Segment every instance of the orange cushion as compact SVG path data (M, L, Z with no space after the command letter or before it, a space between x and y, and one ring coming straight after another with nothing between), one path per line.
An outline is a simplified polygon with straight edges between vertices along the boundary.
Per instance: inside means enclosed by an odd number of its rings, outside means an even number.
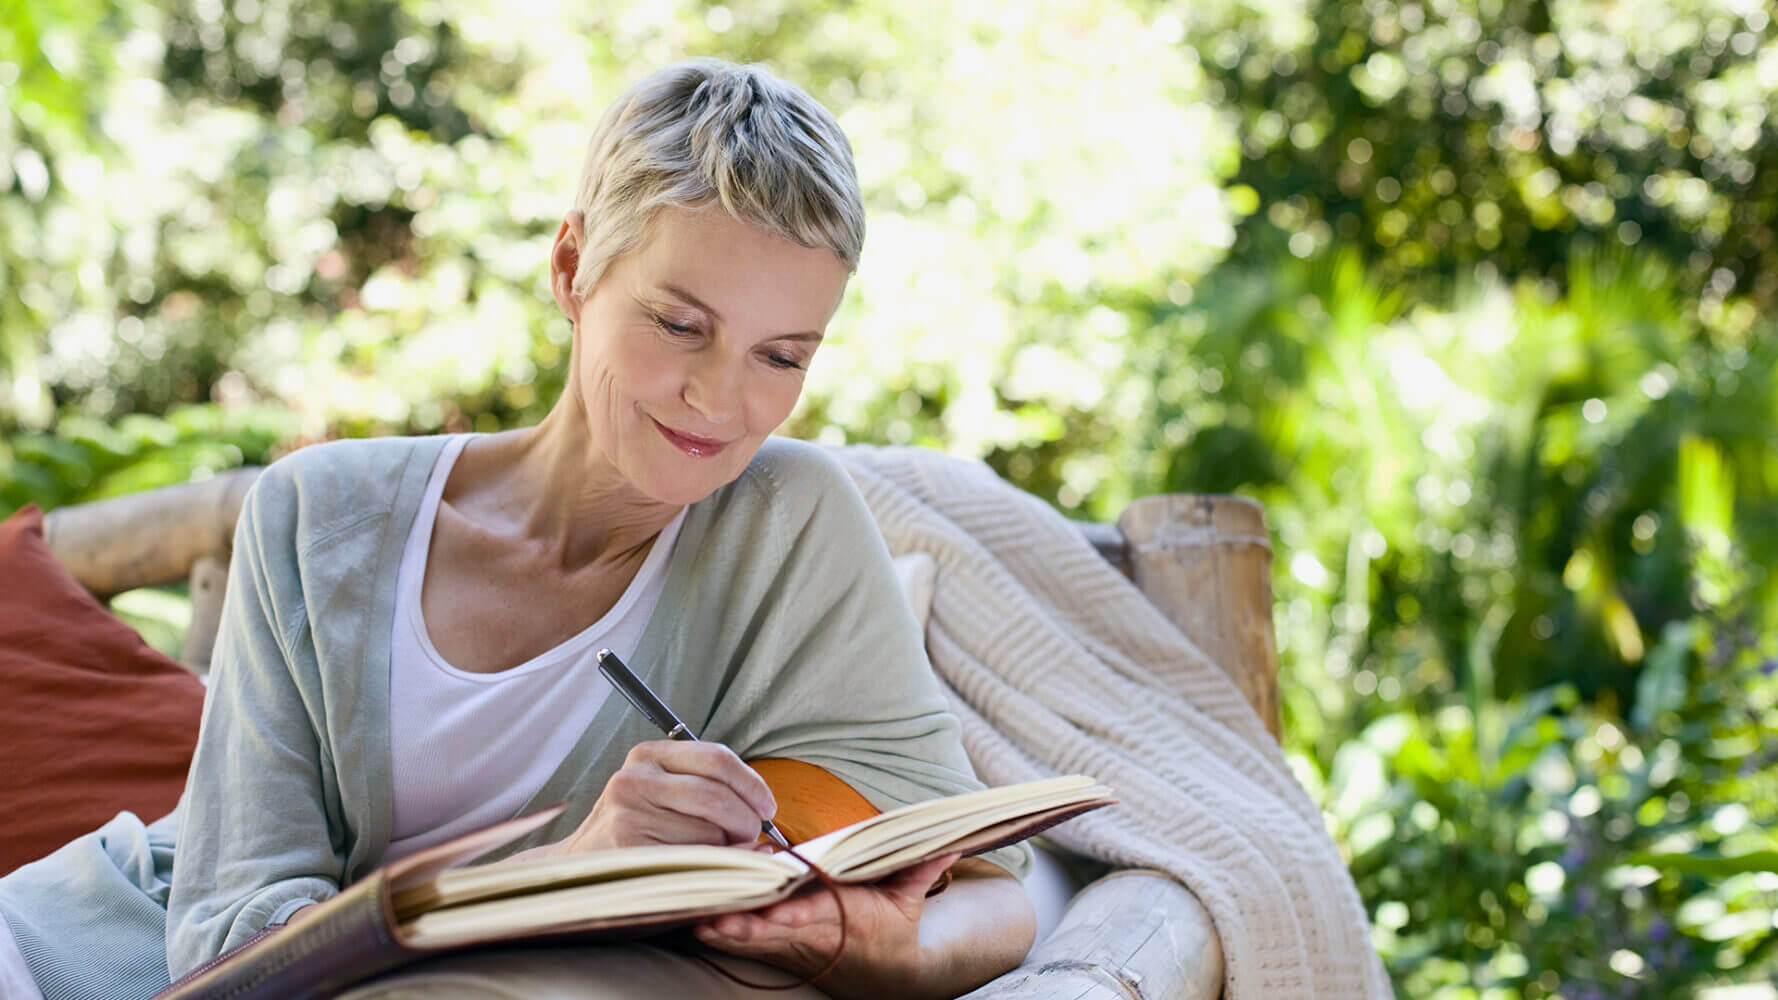
M792 844L798 844L831 831L878 814L879 810L848 784L816 765L786 758L768 758L748 762L771 787L778 809L774 823Z
M181 794L198 730L205 688L197 678L153 648L75 581L53 557L42 535L42 512L32 504L0 523L0 679L0 745L5 751L6 780L0 783L0 814L6 817L0 843L0 875L40 857L127 809L150 821L171 811Z

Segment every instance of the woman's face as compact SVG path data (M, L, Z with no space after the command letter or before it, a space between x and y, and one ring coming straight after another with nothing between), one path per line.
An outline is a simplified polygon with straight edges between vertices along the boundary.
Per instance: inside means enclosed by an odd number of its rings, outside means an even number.
M767 436L786 419L797 402L808 367L845 289L848 271L833 251L803 247L736 220L718 205L694 210L662 208L641 247L612 260L584 300L576 303L570 290L573 268L562 242L584 243L576 215L564 224L552 256L552 281L558 302L576 324L576 381L595 449L626 483L653 501L681 506L700 500L739 476Z

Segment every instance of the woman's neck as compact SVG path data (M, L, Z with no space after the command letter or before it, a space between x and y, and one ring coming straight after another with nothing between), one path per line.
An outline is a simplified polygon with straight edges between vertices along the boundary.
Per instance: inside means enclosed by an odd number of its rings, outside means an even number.
M569 570L645 549L682 508L645 497L621 476L614 464L596 448L571 386L538 425L472 438L451 471L443 499L464 515L498 531L512 532L553 551L560 568Z

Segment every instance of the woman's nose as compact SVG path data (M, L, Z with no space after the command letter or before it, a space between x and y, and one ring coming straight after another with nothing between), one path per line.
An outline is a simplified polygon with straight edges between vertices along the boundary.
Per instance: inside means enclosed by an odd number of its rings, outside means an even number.
M743 392L744 374L741 365L710 352L693 362L687 375L681 395L685 402L713 425L727 425L739 414Z

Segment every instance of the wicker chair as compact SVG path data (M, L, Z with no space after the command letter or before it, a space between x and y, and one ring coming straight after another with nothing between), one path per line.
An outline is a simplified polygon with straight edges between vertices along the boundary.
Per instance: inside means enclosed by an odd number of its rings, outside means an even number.
M1269 578L1271 555L1262 509L1250 500L1227 496L1167 495L1136 499L1113 524L1080 523L1082 534L1235 679L1275 736L1279 733L1278 693ZM1119 998L1210 1000L1221 994L1222 956L1208 913L1192 893L1166 874L1147 870L1116 870L1093 881L1074 896L1056 928L1035 946L1022 966L969 995L977 1000L1019 997L1046 1000L1115 1000ZM198 673L207 670L218 626L235 521L257 469L242 467L205 481L58 509L46 517L46 537L57 558L101 599L134 588L188 580L193 612L180 661Z

